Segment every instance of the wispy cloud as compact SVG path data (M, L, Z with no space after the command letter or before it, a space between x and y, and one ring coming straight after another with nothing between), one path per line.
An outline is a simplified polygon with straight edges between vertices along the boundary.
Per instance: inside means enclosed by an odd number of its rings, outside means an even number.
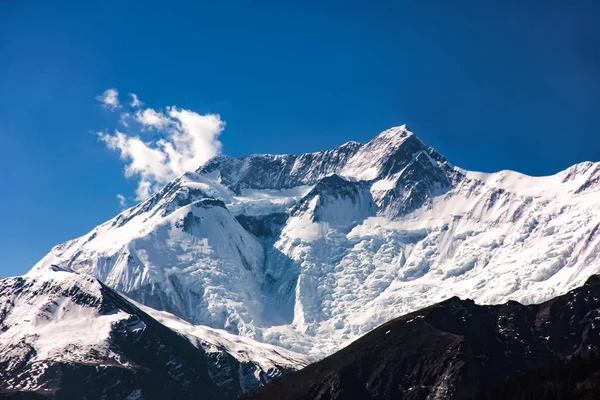
M131 103L130 101L130 106L136 108L141 107L143 104L139 99L137 95L133 93L129 93L129 95L132 99Z
M125 163L125 176L130 177L137 177L139 181L136 196L137 200L144 200L163 185L186 172L195 170L211 158L219 154L222 146L218 138L225 126L219 115L213 114L202 115L193 111L172 106L160 111L150 108L136 111L135 114L122 113L120 120L128 132L116 129L112 133L104 132L97 133L100 139L108 148L119 152L121 158ZM133 127L138 129L128 129Z
M132 117L131 113L127 112L124 112L120 114L119 121L120 124L127 128L130 126L129 123L132 118Z
M117 194L116 197L119 202L119 205L121 209L123 209L127 208L127 201L126 197L120 194Z
M118 96L119 94L115 88L112 88L105 91L100 95L95 98L104 105L103 106L114 111L115 110L121 107Z

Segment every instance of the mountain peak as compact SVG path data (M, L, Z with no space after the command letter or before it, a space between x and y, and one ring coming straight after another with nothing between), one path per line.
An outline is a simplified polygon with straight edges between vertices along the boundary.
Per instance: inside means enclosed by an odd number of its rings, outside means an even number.
M401 125L393 127L385 130L376 136L373 140L380 139L390 140L397 139L405 139L411 136L415 136L413 132L409 130L406 124Z
M362 151L363 155L368 154L371 161L375 162L377 158L385 159L391 155L397 153L399 149L404 149L401 153L409 152L404 155L412 154L419 151L424 150L429 152L434 150L418 139L416 135L407 128L405 124L387 129L376 136L363 146Z

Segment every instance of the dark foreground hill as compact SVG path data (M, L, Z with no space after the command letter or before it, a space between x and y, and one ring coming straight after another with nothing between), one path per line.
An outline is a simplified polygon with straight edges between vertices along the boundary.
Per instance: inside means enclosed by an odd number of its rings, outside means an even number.
M388 322L331 356L302 370L277 379L258 391L243 397L248 400L295 399L559 399L600 399L600 277L592 276L584 286L542 304L527 306L514 302L493 306L476 305L473 301L454 298Z

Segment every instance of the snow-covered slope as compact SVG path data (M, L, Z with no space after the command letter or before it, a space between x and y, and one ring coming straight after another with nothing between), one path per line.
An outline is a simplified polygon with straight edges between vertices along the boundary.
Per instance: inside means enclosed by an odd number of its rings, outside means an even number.
M178 322L176 317L144 307L138 307L91 276L54 267L28 276L0 280L0 393L21 392L36 393L58 398L174 398L194 398L200 392L205 393L211 398L231 399L248 390L254 389L283 372L304 366L307 362L299 355L248 339L238 339L225 332Z
M209 369L212 379L222 388L226 389L226 397L236 397L241 393L254 390L286 372L300 369L309 364L308 358L297 353L275 346L258 342L252 339L232 334L226 331L199 325L194 325L169 313L153 309L131 300L137 306L157 321L188 339L195 346L205 352L209 360Z
M582 163L550 177L531 177L508 171L486 174L467 171L451 166L446 159L402 126L385 131L366 144L350 142L332 150L300 155L257 155L236 159L219 155L194 172L187 173L141 204L126 211L82 237L54 248L33 270L54 264L90 273L143 304L175 314L191 323L207 325L319 357L331 352L389 319L456 295L484 303L499 303L510 299L537 303L577 287L600 268L600 164Z
M178 186L170 185L158 195L95 229L84 237L55 248L54 256L43 261L44 266L56 264L82 272L90 273L117 290L153 308L170 311L198 324L204 324L228 329L235 333L247 334L241 322L252 320L252 316L260 312L260 284L255 277L264 263L263 249L257 239L242 228L221 201L205 198L205 194L193 187L183 186L183 180Z

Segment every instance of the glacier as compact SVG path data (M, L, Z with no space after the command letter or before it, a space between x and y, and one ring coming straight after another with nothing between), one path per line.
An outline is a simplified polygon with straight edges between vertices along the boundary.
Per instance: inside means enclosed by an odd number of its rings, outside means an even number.
M545 301L583 284L589 276L600 270L600 163L584 162L551 176L533 177L510 171L487 173L467 171L455 166L402 125L384 131L365 144L349 142L331 150L299 155L255 155L239 158L218 155L196 170L186 173L143 201L81 237L57 246L33 268L32 273L53 266L90 274L143 305L170 313L193 325L204 325L262 342L279 346L319 359L391 319L457 295L485 305L515 300L528 304Z

